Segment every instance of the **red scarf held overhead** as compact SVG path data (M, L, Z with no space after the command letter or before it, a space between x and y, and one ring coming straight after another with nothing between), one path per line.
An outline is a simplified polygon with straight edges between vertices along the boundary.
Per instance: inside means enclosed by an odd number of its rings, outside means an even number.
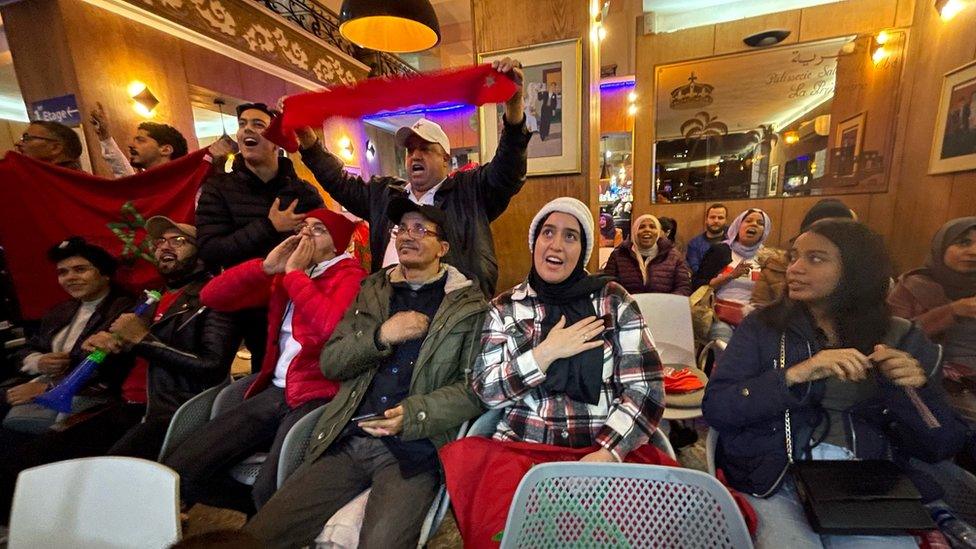
M386 111L425 106L432 106L448 102L480 105L507 101L517 91L517 85L508 77L492 68L489 63L465 68L445 70L413 76L375 77L347 86L338 86L319 92L309 92L285 98L283 114L275 119L263 133L264 137L290 152L298 151L298 142L294 135L296 129L306 126L319 127L329 118L337 116L355 118Z
M24 319L38 319L53 305L68 298L58 283L53 267L46 259L47 249L71 236L80 236L123 259L116 277L122 285L133 292L163 285L151 260L151 248L146 240L144 221L154 215L164 215L178 222L193 223L196 192L211 168L205 148L179 159L125 178L109 179L36 161L11 151L0 162L0 238Z

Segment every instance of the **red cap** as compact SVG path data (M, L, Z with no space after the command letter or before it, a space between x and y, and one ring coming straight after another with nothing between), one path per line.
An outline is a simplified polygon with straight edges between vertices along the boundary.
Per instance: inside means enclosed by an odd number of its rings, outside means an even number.
M322 222L328 230L338 253L343 253L348 247L350 240L355 228L355 223L354 223L341 214L325 208L320 208L304 213L308 217L315 218Z

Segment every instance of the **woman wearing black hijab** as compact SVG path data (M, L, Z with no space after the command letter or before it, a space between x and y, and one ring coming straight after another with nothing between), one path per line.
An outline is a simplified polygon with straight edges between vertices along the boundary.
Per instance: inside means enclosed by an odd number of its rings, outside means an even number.
M664 395L660 360L636 303L623 288L606 277L588 275L584 268L591 254L594 240L593 218L589 210L580 200L564 197L551 201L537 213L529 229L529 243L534 262L526 281L493 300L483 336L483 350L474 367L473 389L488 407L505 409L494 436L498 440L532 442L575 448L592 446L596 448L584 461L623 461L630 451L646 443L658 425L663 412Z
M976 424L976 331L976 217L964 217L948 221L935 235L924 267L908 272L901 277L888 298L893 314L913 320L920 325L929 338L943 345L945 385L950 395L950 400L957 412L972 424Z

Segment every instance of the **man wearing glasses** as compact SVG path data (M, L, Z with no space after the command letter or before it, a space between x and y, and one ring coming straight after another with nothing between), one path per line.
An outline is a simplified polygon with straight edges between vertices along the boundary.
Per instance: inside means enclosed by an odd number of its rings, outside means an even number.
M92 335L82 346L87 352L99 348L114 354L128 352L149 362L145 382L148 397L146 406L127 405L129 417L119 420L133 426L111 447L110 454L157 459L171 418L182 404L197 394L228 379L229 370L240 339L231 317L201 305L200 291L211 278L198 256L195 226L175 222L165 216L154 216L146 222L148 237L153 243L157 269L166 282L166 287L152 317L141 318L131 313L124 313L105 331Z
M260 371L240 404L206 424L164 458L164 463L178 472L181 478L181 495L186 507L203 500L251 513L269 499L277 487L278 459L285 436L297 420L335 397L340 382L325 378L319 367L320 351L358 292L361 280L366 276L358 261L345 252L355 225L342 215L324 208L309 211L293 233L261 259L254 259L228 269L211 281L201 292L202 303L217 310L231 312L247 308L267 307L268 343ZM224 497L232 491L226 490L228 469L258 451L266 451L270 445L270 451L248 497L215 501L214 497Z
M436 449L456 437L460 424L482 412L466 378L481 347L480 340L487 304L478 285L442 260L448 253L446 214L437 207L416 204L402 197L391 200L388 210L399 263L367 277L356 300L322 350L320 365L325 377L342 381L337 396L328 404L315 427L306 461L245 527L245 531L259 538L265 547L291 548L311 544L328 518L367 488L372 487L359 536L360 547L415 547L424 519L440 485L440 464Z
M81 170L80 158L82 154L82 145L79 137L71 128L60 123L51 121L36 121L30 123L27 129L22 135L19 141L14 144L15 150L19 153L36 160L76 170Z

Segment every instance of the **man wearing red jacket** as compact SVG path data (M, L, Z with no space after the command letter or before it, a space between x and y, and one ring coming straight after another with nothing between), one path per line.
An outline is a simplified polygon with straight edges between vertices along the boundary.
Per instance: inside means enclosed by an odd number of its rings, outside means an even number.
M165 458L165 463L180 474L182 499L187 507L218 491L213 481L226 478L223 472L251 454L272 447L250 494L257 509L274 494L279 453L286 433L301 417L332 399L338 391L340 383L323 377L319 364L319 352L354 299L366 274L357 260L345 252L355 225L340 214L321 208L309 212L293 236L289 237L271 251L266 258L250 260L227 270L204 287L201 293L201 302L215 310L228 312L257 307L268 306L268 342L261 370L241 404L216 418L192 435Z

